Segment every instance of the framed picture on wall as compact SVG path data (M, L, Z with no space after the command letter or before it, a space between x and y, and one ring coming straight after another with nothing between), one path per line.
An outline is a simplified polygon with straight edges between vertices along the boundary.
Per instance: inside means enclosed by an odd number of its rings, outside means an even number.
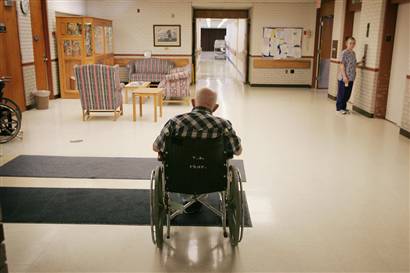
M181 25L154 25L153 28L154 46L157 47L181 47Z

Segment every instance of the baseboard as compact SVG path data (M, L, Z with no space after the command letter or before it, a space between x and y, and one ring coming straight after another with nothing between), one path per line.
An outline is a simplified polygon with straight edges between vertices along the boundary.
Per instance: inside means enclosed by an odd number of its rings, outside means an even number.
M351 107L353 108L353 110L369 118L374 118L374 114L368 112L356 106Z
M54 99L56 99L61 98L61 94L56 94L55 96L54 94Z
M311 86L307 84L308 85L302 84L248 84L252 87L286 87L293 88L291 87L306 88L311 88Z
M410 139L410 131L405 130L407 129L400 128L400 134Z
M337 97L336 99L336 96L334 96L328 93L328 98L332 100L336 101Z

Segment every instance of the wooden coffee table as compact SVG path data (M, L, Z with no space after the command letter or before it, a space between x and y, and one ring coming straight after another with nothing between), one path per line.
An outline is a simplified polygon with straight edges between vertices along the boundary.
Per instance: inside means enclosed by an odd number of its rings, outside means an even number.
M138 88L132 92L133 114L133 120L135 123L136 119L136 100L138 96L139 98L139 113L141 118L142 116L142 105L144 97L148 97L152 96L153 98L154 112L154 121L157 122L157 109L159 105L160 113L160 117L162 117L163 95L163 89L161 88Z
M138 89L143 88L147 88L150 86L151 82L148 82L141 81L137 82L131 82L124 86L125 98L125 103L128 103L128 92L132 92Z

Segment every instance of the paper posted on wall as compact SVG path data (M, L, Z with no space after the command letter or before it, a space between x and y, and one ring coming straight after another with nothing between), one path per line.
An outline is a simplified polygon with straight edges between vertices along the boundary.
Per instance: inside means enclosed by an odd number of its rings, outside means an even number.
M302 40L303 28L279 28L265 27L263 30L262 56L273 57L279 59L290 57L295 58L300 58L302 55Z

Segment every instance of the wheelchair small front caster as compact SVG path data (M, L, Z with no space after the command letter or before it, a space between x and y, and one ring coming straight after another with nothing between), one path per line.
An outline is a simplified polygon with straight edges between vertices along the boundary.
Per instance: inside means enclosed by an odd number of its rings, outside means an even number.
M228 238L228 234L227 231L224 231L223 234L224 238Z

